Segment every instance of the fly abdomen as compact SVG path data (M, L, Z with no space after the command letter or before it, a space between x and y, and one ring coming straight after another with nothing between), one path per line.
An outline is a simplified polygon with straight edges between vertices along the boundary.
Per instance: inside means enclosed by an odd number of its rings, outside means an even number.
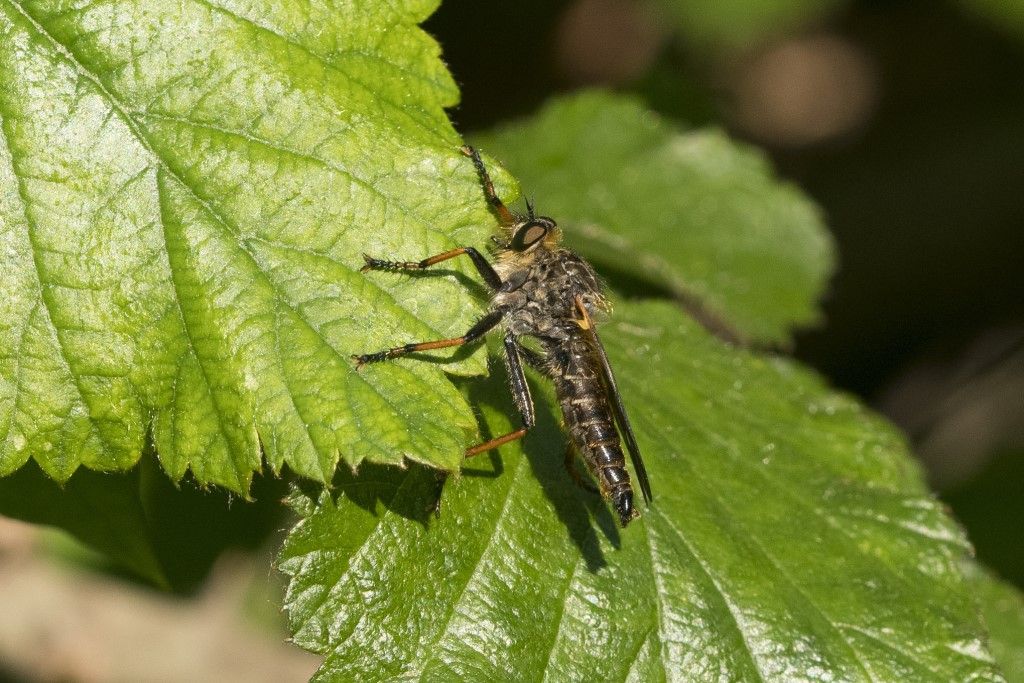
M556 385L567 429L578 451L587 465L588 469L597 480L604 496L611 501L620 517L620 522L624 526L637 515L633 505L633 492L620 443L619 435L614 426L614 418L604 393L596 368L592 368L585 357L577 356L566 373Z
M588 465L599 481L601 488L611 500L619 515L623 527L636 515L633 505L633 493L629 475L625 467L625 460L616 434L614 442L600 441L588 446L583 452Z

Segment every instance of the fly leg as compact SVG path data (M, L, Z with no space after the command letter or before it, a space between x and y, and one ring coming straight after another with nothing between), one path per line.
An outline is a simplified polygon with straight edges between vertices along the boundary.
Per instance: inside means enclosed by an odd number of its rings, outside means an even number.
M392 261L380 259L363 254L365 263L359 272L365 272L369 270L423 270L442 262L464 254L469 256L480 275L491 288L496 290L501 287L502 281L495 270L479 251L472 247L467 246L454 249L417 261Z
M518 345L518 351L522 359L529 365L542 374L546 371L546 357L537 352L530 349L522 345Z
M520 347L512 333L507 332L504 341L506 366L509 374L509 383L515 405L522 418L522 427L518 429L467 449L466 458L477 455L523 437L529 429L535 425L535 411L534 406L520 358Z
M502 311L493 311L482 318L460 337L431 341L411 343L377 352L352 356L356 361L358 367L368 363L372 363L395 358L417 352L463 345L471 342L481 337L496 326L500 321L503 315Z
M436 519L441 517L441 506L443 489L448 477L448 472L439 469L436 473L436 483L435 494L432 502L428 505L426 509L428 513L433 513Z
M564 464L568 473L576 485L589 492L600 495L600 490L589 481L583 478L576 465L576 451L574 446L571 442L567 445L564 460Z
M503 227L512 227L516 222L515 217L496 194L490 177L477 150L469 145L465 145L461 149L462 153L471 158L475 167L484 190L486 199L497 214Z

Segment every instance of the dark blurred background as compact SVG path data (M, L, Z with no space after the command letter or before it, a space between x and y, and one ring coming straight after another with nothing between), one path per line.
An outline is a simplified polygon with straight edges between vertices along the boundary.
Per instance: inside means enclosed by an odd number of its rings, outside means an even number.
M596 84L639 94L651 107L685 127L715 125L768 151L783 178L796 182L821 206L838 243L840 267L825 300L823 326L799 333L794 353L840 388L855 393L904 428L936 488L968 529L982 560L1019 585L1024 586L1024 358L1024 0L961 0L902 2L819 0L688 2L681 0L527 0L509 4L447 0L426 27L439 41L462 91L462 104L451 113L461 131L470 132L534 112L550 95Z

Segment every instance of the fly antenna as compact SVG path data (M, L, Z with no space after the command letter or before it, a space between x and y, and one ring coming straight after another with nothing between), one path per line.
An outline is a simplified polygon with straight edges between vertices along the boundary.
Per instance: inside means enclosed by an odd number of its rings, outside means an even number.
M525 197L525 201L528 211L528 216L531 220L535 218L534 206L529 197Z

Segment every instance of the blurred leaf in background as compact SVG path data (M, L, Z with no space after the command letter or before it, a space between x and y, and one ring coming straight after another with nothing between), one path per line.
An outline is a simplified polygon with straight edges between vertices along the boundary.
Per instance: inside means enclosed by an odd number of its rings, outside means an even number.
M817 209L796 188L777 181L763 155L753 149L731 142L718 130L679 131L632 99L594 91L555 101L534 118L475 138L483 149L495 155L515 173L541 212L555 217L565 228L569 243L610 274L621 273L643 284L641 290L657 286L690 303L714 323L736 330L738 336L766 342L788 342L790 329L818 321L816 305L833 267L832 245Z
M966 528L980 557L1003 577L1019 585L1024 584L1024 560L1020 547L1022 542L1021 521L1024 517L1024 450L995 452L992 458L984 464L982 470L970 478L943 492L943 499L956 510L957 517Z
M1024 37L1024 4L1016 0L958 0L965 9L990 22L992 26L1010 36L1019 39Z
M746 47L821 20L849 3L844 0L658 0L658 4L678 22L677 27L687 41L691 41L695 48L706 50L710 48L731 49Z

